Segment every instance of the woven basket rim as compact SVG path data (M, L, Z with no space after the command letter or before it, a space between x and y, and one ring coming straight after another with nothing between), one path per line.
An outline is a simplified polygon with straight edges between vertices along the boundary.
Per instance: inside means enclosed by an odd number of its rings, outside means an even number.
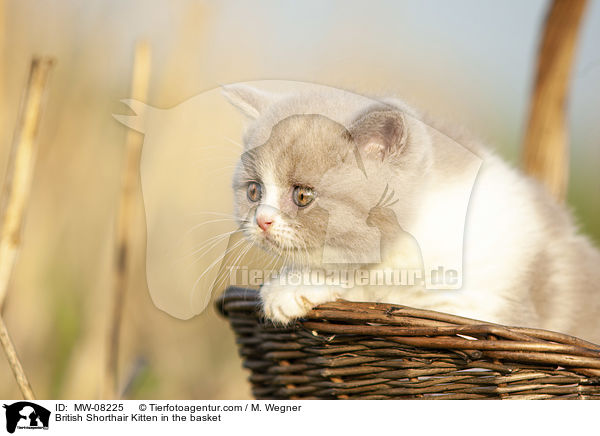
M230 286L216 301L216 307L223 316L227 317L231 314L244 312L259 317L264 328L272 330L304 332L315 337L320 336L325 338L338 335L354 335L358 337L383 337L399 345L407 345L426 349L449 350L464 353L471 359L484 358L526 365L551 365L590 377L600 377L600 345L572 336L548 330L502 325L435 311L419 309L396 304L367 302L353 302L341 300L317 306L303 318L287 326L276 326L262 316L258 290Z

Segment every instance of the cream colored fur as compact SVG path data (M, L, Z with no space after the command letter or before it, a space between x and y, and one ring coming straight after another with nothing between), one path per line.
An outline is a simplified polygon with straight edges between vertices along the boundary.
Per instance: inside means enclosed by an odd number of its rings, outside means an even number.
M282 286L276 283L264 284L261 293L266 315L275 321L285 323L302 316L315 305L341 298L358 301L380 301L446 312L504 324L535 327L563 332L600 343L600 254L590 241L579 233L567 208L555 202L539 184L512 168L490 150L472 139L456 136L456 140L482 159L482 164L471 195L464 231L463 284L460 290L434 291L418 287L407 287L400 292L379 286L344 288L321 286ZM246 147L251 148L266 142L275 123L294 114L322 114L346 126L374 100L348 92L322 87L282 96L269 94L243 85L235 85L224 88L225 95L252 120L244 138ZM447 250L454 240L437 231L432 216L442 216L454 207L444 194L447 181L459 179L461 174L454 174L451 162L439 155L435 142L411 116L435 127L434 123L400 101L390 100L391 104L410 116L406 122L411 141L429 149L430 163L425 183L409 187L416 193L418 207L414 207L414 221L423 227L421 234L431 234L429 240L419 240L420 246L439 251ZM399 263L406 263L407 259L394 258L388 261L390 268ZM450 136L455 135L443 127L437 127Z

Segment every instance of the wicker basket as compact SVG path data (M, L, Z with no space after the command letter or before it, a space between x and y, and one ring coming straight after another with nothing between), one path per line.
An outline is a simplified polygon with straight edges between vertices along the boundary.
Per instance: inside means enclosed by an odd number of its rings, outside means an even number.
M286 328L277 327L261 317L257 291L231 287L217 301L217 308L229 321L236 334L240 354L249 370L254 396L258 399L589 399L600 399L600 346L563 334L542 330L501 326L442 313L388 304L339 301L318 306L304 319Z

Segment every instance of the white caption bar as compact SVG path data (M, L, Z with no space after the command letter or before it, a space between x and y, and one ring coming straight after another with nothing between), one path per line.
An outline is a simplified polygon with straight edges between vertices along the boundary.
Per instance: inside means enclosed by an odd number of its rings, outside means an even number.
M152 401L5 401L0 420L0 434L29 435L59 435L172 434L183 435L214 434L230 434L234 431L241 436L252 435L297 435L310 436L315 434L374 435L386 433L414 435L444 433L467 435L496 434L567 434L571 432L570 423L577 422L578 431L597 429L595 421L598 409L597 402L485 401Z

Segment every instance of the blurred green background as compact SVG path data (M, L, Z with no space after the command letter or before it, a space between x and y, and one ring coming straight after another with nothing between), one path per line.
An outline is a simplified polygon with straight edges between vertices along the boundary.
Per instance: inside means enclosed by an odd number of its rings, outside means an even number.
M442 117L456 121L492 145L511 162L518 165L540 31L548 1L317 1L214 1L0 0L2 62L0 66L0 168L5 168L21 96L32 54L47 54L57 59L40 134L39 153L22 249L4 311L6 322L38 398L97 398L100 390L110 305L114 227L126 130L110 114L126 112L118 100L128 97L134 44L143 37L152 44L153 58L148 104L168 108L221 83L267 79L299 80L340 87L364 93L396 94ZM143 211L139 210L132 276L125 305L120 364L122 381L132 379L126 398L219 399L249 399L250 393L229 326L210 309L190 321L177 320L156 309L150 300L144 277ZM600 45L600 1L589 2L574 68L569 113L571 140L571 180L569 198L584 231L600 242ZM21 397L4 358L0 358L0 398Z

